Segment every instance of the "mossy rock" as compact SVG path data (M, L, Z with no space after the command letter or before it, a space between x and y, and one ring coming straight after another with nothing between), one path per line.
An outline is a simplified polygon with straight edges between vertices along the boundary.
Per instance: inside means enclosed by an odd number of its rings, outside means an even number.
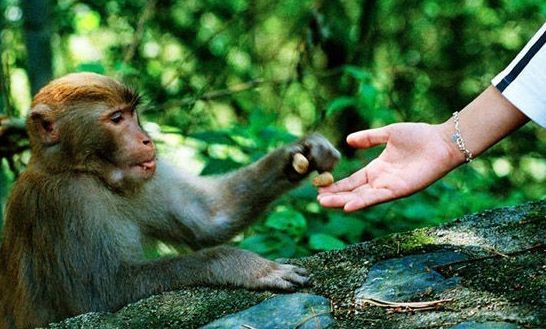
M290 260L310 270L313 284L301 292L324 296L331 301L336 328L484 328L495 322L511 328L546 328L546 201L539 201L518 206L491 210L457 219L441 226L394 234L339 250L322 253L310 257ZM130 305L113 314L87 314L50 326L54 328L197 328L229 314L249 308L273 296L272 292L255 292L239 289L196 287L151 297ZM400 302L446 301L424 310L401 306L387 307L361 303L355 292L364 285L373 266L389 259L388 263L418 259L439 253L457 253L463 256L429 267L425 266L421 270L443 276L451 284L445 288L425 290L405 297Z

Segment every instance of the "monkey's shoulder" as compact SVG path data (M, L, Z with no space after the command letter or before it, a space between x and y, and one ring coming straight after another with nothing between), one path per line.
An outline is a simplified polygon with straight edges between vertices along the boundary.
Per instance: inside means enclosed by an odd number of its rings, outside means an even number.
M100 193L106 189L95 176L74 172L51 173L37 170L27 170L21 174L15 182L14 190L15 194L19 191L26 192L33 192L39 194L43 193L48 195L63 194L66 198L75 197L84 194L87 196Z
M106 199L109 201L107 204L115 205L118 198L112 197L113 193L108 191L100 181L89 175L74 173L53 174L36 170L27 170L20 175L14 185L8 203L8 214L25 217L25 213L31 218L38 218L67 217L77 213L83 214L88 210L92 213L100 213L101 211L93 208L105 203Z

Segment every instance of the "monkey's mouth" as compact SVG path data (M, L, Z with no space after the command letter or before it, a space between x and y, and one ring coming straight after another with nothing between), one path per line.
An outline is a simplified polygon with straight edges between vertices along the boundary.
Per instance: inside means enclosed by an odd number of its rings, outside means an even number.
M154 173L156 169L156 162L155 158L150 158L143 161L136 161L132 163L128 169L131 172L139 177L145 177L143 178L151 177Z
M156 162L155 159L151 159L153 160L148 160L137 164L135 165L145 171L155 171L156 166Z

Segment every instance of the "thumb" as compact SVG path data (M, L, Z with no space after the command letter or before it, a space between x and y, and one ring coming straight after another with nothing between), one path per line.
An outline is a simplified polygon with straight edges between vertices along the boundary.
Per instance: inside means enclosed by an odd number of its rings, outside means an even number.
M367 148L387 143L389 136L386 127L364 130L353 133L347 136L347 143L353 147L362 148Z

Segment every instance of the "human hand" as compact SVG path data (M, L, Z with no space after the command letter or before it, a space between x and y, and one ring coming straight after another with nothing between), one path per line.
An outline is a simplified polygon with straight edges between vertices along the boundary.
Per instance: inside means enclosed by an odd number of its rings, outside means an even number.
M399 123L380 128L361 131L352 134L347 137L347 141L351 146L359 148L368 148L382 144L386 144L384 151L366 166L348 177L332 185L319 189L318 201L322 206L330 208L339 208L343 207L346 212L350 212L380 203L410 195L425 188L446 174L464 161L464 157L450 140L452 131L450 126L443 125L433 125L422 123Z

